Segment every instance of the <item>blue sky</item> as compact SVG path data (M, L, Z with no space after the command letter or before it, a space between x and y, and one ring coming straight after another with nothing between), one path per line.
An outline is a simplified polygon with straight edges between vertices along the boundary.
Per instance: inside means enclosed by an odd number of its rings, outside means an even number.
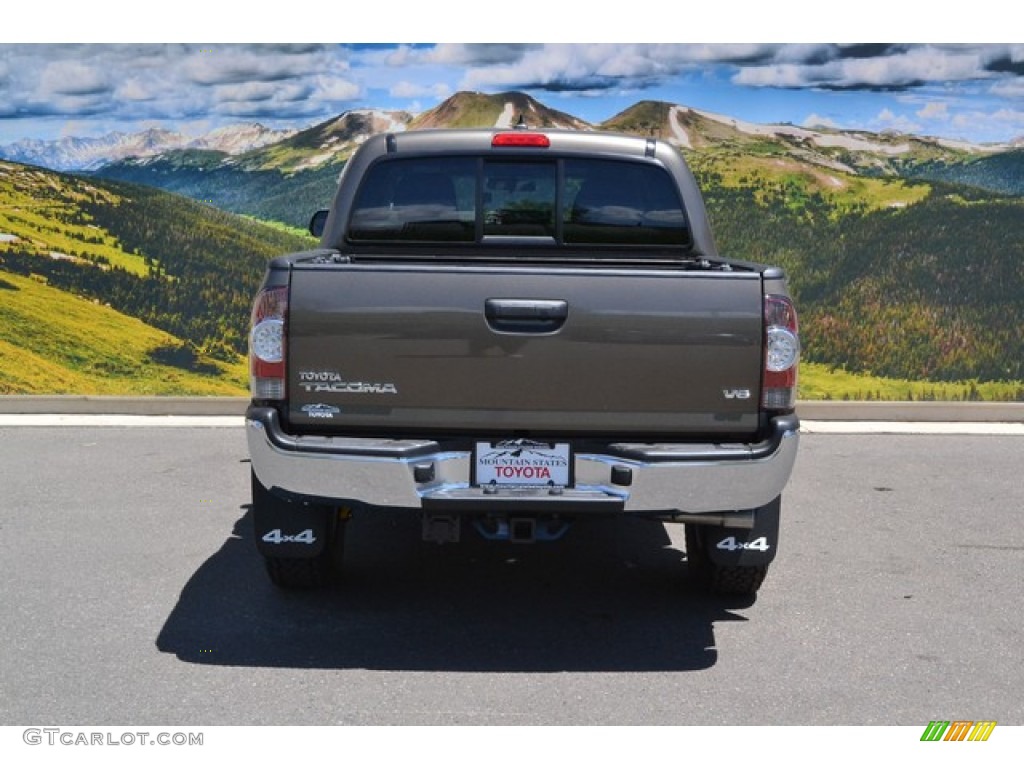
M156 33L183 40L195 35L196 24L181 27L183 13L176 23L146 25L144 32L123 29L125 42L23 43L0 36L0 144L24 138L52 139L62 136L98 136L113 130L130 131L155 126L196 134L230 123L256 121L272 127L304 127L357 107L424 111L459 90L524 90L545 104L597 123L642 99L659 99L759 122L778 122L877 131L892 130L984 142L1005 142L1024 136L1024 44L972 43L947 44L701 43L592 43L465 43L252 44L239 42L166 44L148 38ZM500 16L510 10L515 19L496 18L491 26L513 35L525 25L518 8L528 9L535 28L538 5L488 4L472 3L473 13ZM359 14L340 14L337 34L368 40L391 28L371 21L361 25ZM268 32L229 25L207 29L220 39L266 39ZM330 25L311 8L303 17L313 34ZM446 36L426 25L414 28L427 39L443 40ZM293 24L276 29L281 39L301 39ZM593 39L608 39L609 30L594 30ZM394 40L414 33L396 26ZM763 30L736 27L747 35Z

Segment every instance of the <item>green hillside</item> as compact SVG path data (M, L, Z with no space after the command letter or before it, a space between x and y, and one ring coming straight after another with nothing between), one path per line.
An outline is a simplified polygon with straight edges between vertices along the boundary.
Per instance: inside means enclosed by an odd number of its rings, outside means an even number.
M101 185L95 185L83 179L54 173L46 170L0 161L0 246L15 247L41 257L102 268L118 267L133 275L145 275L149 268L140 254L125 251L115 235L99 226L84 206L118 207L122 201L119 196Z
M885 377L862 373L853 373L842 368L804 360L801 364L799 375L798 397L803 400L886 401L944 401L963 402L986 401L1024 401L1024 381L934 381Z
M188 347L179 339L96 302L84 299L50 286L39 276L28 277L0 273L0 297L3 303L3 317L0 323L0 394L50 394L241 395L246 393L247 369L241 358L228 362L198 356L182 357L182 350Z
M1024 381L1024 202L951 187L924 188L922 199L907 205L878 208L867 203L854 208L811 189L763 179L750 186L733 187L719 183L719 176L705 168L700 175L719 249L728 256L784 266L801 313L801 331L805 359L856 372L901 379L936 381Z
M699 177L707 195L715 195L717 190L751 190L754 194L753 202L764 208L782 206L799 215L805 213L813 218L815 210L832 218L848 214L875 210L898 209L924 200L932 193L928 183L893 177L864 176L807 162L785 154L744 152L731 149L717 149L686 153L690 166ZM750 199L744 194L742 200Z
M4 162L0 166L0 293L5 311L0 316L0 379L4 392L149 393L237 394L244 391L246 376L243 359L250 305L268 260L278 254L308 247L313 241L152 188L66 175Z
M277 221L302 229L306 228L313 213L319 209L329 207L336 187L341 165L322 166L298 173L288 173L276 168L251 168L239 163L227 163L222 153L207 152L199 153L190 150L168 153L156 159L122 161L105 167L97 174L105 179L125 181L173 192L229 212L248 214L264 220Z
M967 185L1008 195L1024 196L1024 148L988 156L966 158L957 163L943 158L905 163L899 171L909 177Z

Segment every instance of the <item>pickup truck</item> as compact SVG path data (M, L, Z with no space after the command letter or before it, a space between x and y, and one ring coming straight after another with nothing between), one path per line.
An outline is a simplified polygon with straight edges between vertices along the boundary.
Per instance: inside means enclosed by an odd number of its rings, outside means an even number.
M373 136L346 162L330 210L318 212L309 225L320 247L272 259L252 309L250 343L251 402L246 415L256 544L273 583L285 587L319 586L336 579L349 517L394 507L421 515L424 541L455 542L468 535L522 543L551 540L597 516L640 516L685 526L688 572L711 593L756 594L778 549L781 494L794 466L800 432L795 406L799 344L796 314L782 269L724 258L716 250L700 191L679 150L661 140L616 134L515 128L418 131Z

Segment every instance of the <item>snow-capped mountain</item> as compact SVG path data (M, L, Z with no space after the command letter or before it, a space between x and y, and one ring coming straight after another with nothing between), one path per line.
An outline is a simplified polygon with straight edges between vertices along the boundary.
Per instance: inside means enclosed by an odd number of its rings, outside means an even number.
M190 139L181 133L157 129L149 129L142 132L130 134L113 132L97 138L81 137L67 137L49 141L26 139L0 147L0 158L62 171L90 169L98 167L113 159L157 154L168 149L185 146Z
M123 159L155 156L171 150L192 148L216 150L230 154L237 154L291 137L296 131L274 130L256 123L248 123L222 127L201 136L191 136L178 132L153 128L134 133L112 132L98 138L80 137L67 137L49 141L26 139L0 147L0 158L61 171L92 170Z
M288 173L320 168L345 159L366 139L378 133L404 131L413 117L409 112L368 109L355 109L300 131L294 131L287 137L274 142L261 152L251 152L240 158L229 160L230 164L238 163L249 170L262 169L274 169Z
M270 129L258 123L249 123L226 126L215 130L190 142L186 148L206 149L224 152L230 155L239 154L287 139L296 134L297 130L280 130Z

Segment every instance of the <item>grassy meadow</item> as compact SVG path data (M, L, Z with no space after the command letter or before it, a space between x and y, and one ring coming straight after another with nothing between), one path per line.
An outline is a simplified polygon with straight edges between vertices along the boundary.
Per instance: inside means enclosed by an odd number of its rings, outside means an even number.
M165 363L178 359L185 346L180 339L100 304L51 287L40 278L6 274L0 276L0 296L4 319L0 326L0 394L183 395L245 395L248 369L240 357L232 363L195 356L185 366Z

